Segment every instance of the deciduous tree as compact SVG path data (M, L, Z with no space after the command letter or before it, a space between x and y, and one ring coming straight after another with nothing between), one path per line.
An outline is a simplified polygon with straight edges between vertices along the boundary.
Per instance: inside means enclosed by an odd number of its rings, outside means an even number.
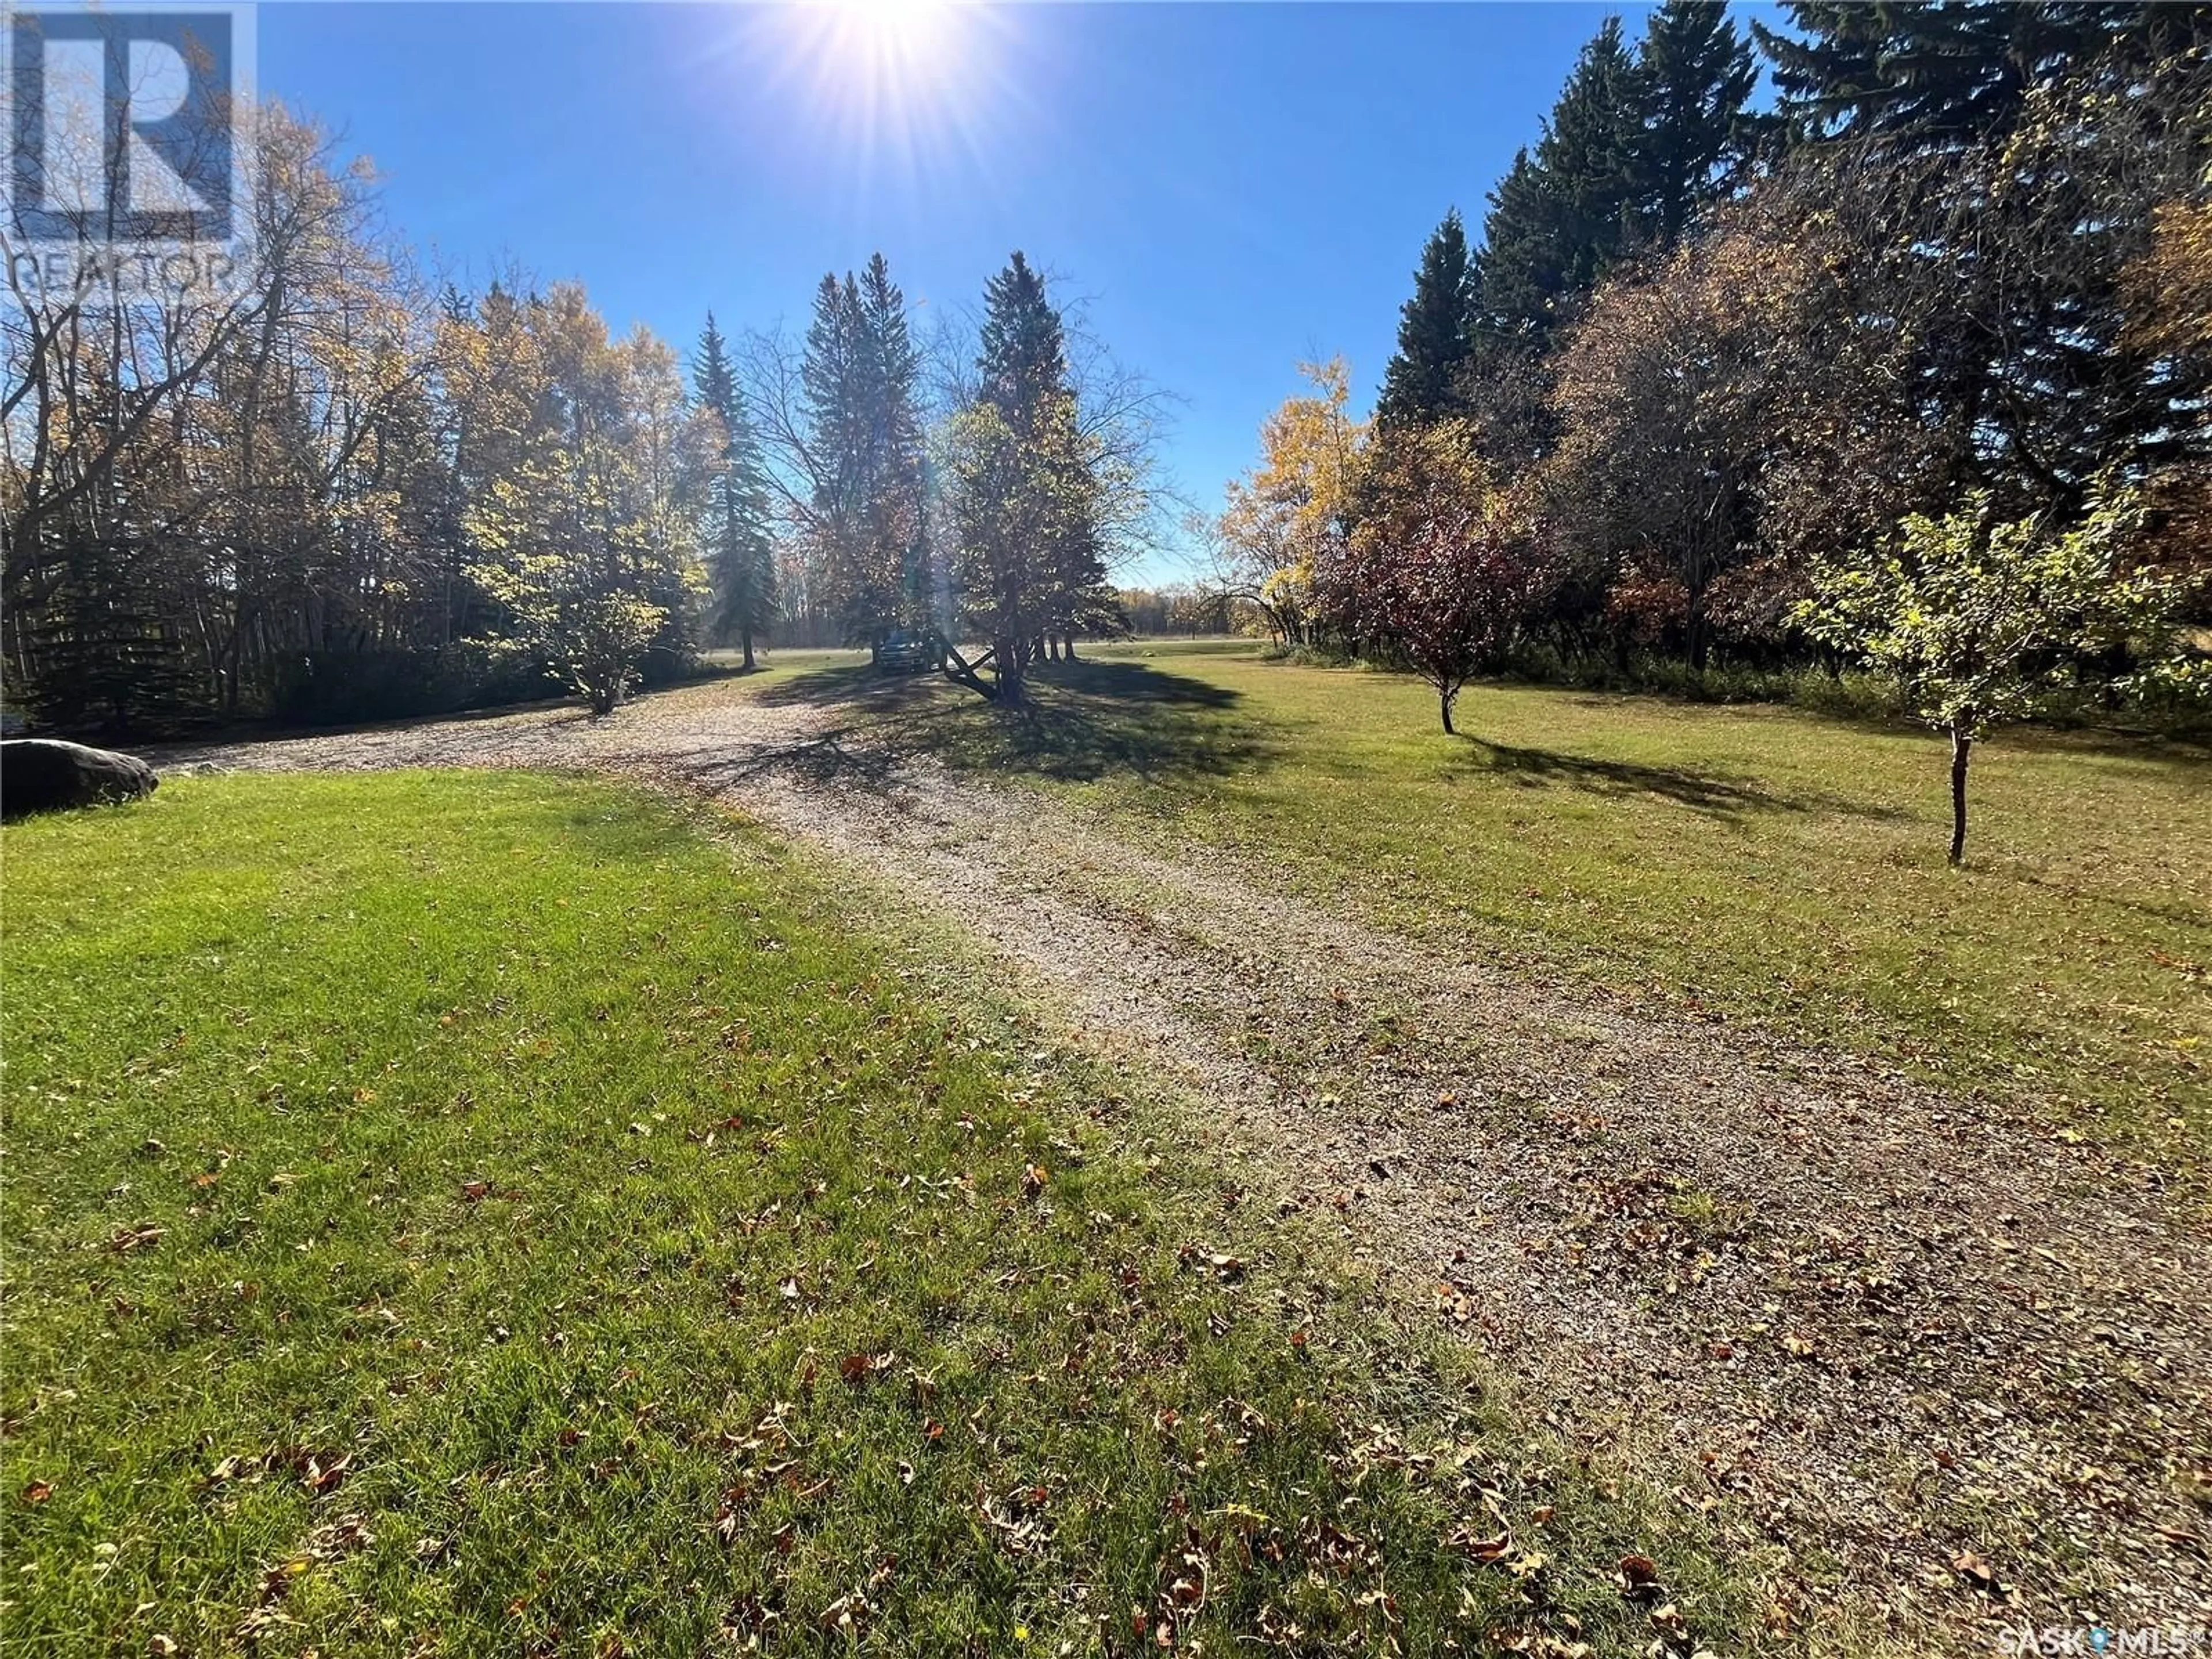
M1474 435L1457 422L1383 433L1368 459L1370 508L1349 538L1324 561L1317 574L1316 597L1322 613L1344 636L1410 667L1437 692L1443 730L1451 733L1455 696L1472 676L1500 663L1541 602L1553 575L1533 514L1517 493L1496 488L1475 447Z
M2130 651L2154 675L2173 667L2172 616L2182 595L2170 574L2135 556L2144 514L2135 490L2122 488L2100 494L2087 515L2071 529L2055 532L2043 519L2001 519L1988 492L1977 492L1953 513L1907 517L1895 542L1887 547L1837 552L1814 567L1815 592L1800 614L1809 630L1894 678L1917 712L1952 738L1950 863L1962 861L1967 831L1967 781L1972 747L1991 727L2029 715L2038 695L2069 677L2081 661L2118 647Z
M1261 424L1261 462L1228 486L1226 506L1211 531L1217 553L1210 585L1223 598L1257 606L1279 637L1291 646L1310 643L1315 572L1350 532L1352 483L1368 433L1367 424L1349 417L1350 372L1341 358L1298 366L1312 392L1289 398Z

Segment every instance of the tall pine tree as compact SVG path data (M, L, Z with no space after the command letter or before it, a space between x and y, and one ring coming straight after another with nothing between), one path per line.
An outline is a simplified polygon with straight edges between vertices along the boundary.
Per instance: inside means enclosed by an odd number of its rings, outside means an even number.
M1748 102L1757 76L1749 42L1738 34L1721 0L1667 0L1650 15L1635 67L1640 118L1632 167L1640 231L1646 239L1666 247L1678 240L1696 213L1719 196L1745 137Z
M1899 3L1898 0L1790 0L1785 8L1795 34L1753 21L1752 33L1772 65L1779 114L1796 139L1867 138L1901 154L1942 153L2009 133L2034 89L2106 52L2138 65L2208 44L2212 30L2206 7L2196 4L2106 3L2094 0L1948 0L1938 4Z
M1471 263L1461 216L1454 209L1425 244L1413 293L1401 308L1397 350L1388 365L1376 411L1378 423L1392 427L1423 426L1451 413L1457 399L1459 374L1468 355L1470 313L1474 293Z
M1107 582L1096 459L1081 430L1060 317L1049 302L1042 279L1018 251L987 285L974 404L949 422L945 442L949 510L954 526L963 609L970 623L990 641L995 682L988 689L961 664L954 677L1006 702L1021 702L1027 670L1044 641L1098 629L1101 612L1118 613Z
M739 642L745 670L755 668L756 639L769 629L777 613L773 547L769 528L767 489L754 432L729 360L726 343L710 312L701 337L693 368L697 404L714 416L717 425L705 494L709 574L716 599L714 629L719 639Z
M1575 299L1592 287L1637 240L1636 175L1642 128L1642 99L1636 66L1624 45L1618 18L1608 18L1579 56L1533 153L1522 153L1492 194L1482 252L1477 260L1474 331L1481 358L1516 355L1528 344L1544 347Z
M802 404L808 431L813 486L810 527L827 608L849 640L878 647L893 631L929 623L935 599L923 507L925 482L919 353L912 344L903 297L878 252L860 277L825 276L818 288L801 366Z
M890 278L885 258L878 251L862 270L858 289L874 475L871 529L882 558L896 574L895 623L903 629L919 629L933 622L936 594L927 534L924 421L921 410L921 355L913 343L902 292Z

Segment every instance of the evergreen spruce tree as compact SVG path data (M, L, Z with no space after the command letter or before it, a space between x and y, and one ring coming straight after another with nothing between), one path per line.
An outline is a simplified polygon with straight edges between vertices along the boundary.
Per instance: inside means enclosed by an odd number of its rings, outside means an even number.
M920 410L920 355L912 343L902 295L878 253L860 278L825 276L818 288L801 367L801 402L810 436L814 480L811 533L816 544L825 604L848 640L878 647L897 628L930 621L934 597L924 513L923 427Z
M1017 250L1004 270L988 280L977 364L981 398L993 405L1018 437L1031 437L1057 397L1072 397L1061 319L1047 298L1043 279Z
M927 627L934 621L934 588L925 511L925 428L920 405L921 356L912 342L902 291L890 279L886 260L878 251L864 269L858 285L860 334L872 465L870 527L878 560L892 576L892 623L908 629Z
M1107 573L1094 509L1097 493L1079 425L1078 398L1071 377L1061 316L1048 298L1042 277L1017 250L1005 268L988 282L977 366L981 400L994 410L1015 439L1038 457L1043 476L1057 479L1060 497L1045 520L1052 527L1036 573L1039 592L1036 606L1049 654L1079 632L1115 632L1120 610Z
M1474 293L1471 264L1462 220L1455 209L1448 214L1425 246L1413 293L1401 309L1397 349L1387 368L1376 414L1381 425L1398 427L1423 426L1451 413L1456 404L1460 371L1468 355L1470 313Z
M1547 331L1553 307L1566 286L1556 229L1559 216L1548 179L1534 155L1523 148L1490 194L1483 246L1474 260L1472 339L1475 357L1486 363Z
M1745 136L1748 100L1757 78L1750 44L1738 34L1721 0L1667 0L1650 15L1635 65L1640 118L1632 169L1640 230L1644 238L1665 247L1676 242L1697 212L1718 197Z
M1636 174L1642 127L1641 91L1635 65L1623 44L1618 18L1608 18L1577 59L1533 153L1523 152L1492 195L1482 251L1477 259L1473 332L1480 360L1517 354L1529 343L1542 349L1571 307L1636 241Z
M947 504L964 618L989 643L994 680L987 685L955 653L948 672L962 683L1007 704L1023 701L1027 671L1038 656L1080 629L1097 629L1102 605L1119 615L1108 591L1097 459L1081 430L1060 316L1048 301L1042 279L1018 252L987 286L975 402L948 421L943 438Z
M2112 51L2139 64L2205 43L2211 28L2203 6L2098 3L2094 0L1951 0L1942 4L1854 3L1852 0L1790 0L1786 6L1794 35L1753 21L1751 32L1772 65L1779 116L1800 143L1839 137L1871 138L1904 154L1939 153L2010 132L2033 88Z
M1641 103L1638 79L1617 18L1608 18L1584 47L1559 96L1537 149L1537 161L1559 211L1559 266L1571 294L1588 291L1634 241L1634 174L1640 136Z
M767 492L756 437L728 357L726 343L710 313L701 337L693 371L697 403L714 415L720 424L720 442L707 489L708 562L716 601L714 630L721 641L737 640L742 648L744 669L754 668L756 640L769 628L777 614L775 567L768 515Z

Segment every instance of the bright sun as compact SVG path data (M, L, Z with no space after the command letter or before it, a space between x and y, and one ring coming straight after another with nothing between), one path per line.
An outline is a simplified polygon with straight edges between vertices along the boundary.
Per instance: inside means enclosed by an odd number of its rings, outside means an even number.
M954 8L940 0L809 0L800 7L801 15L811 17L826 37L823 44L860 60L878 59L908 65L921 64L942 50L951 30Z
M799 3L766 9L759 14L771 39L762 41L780 76L800 83L806 100L849 153L864 154L917 174L938 159L978 153L985 126L1010 89L1001 83L1002 15L984 5L953 0L804 0Z
M933 0L808 0L790 11L800 52L813 62L818 83L848 99L860 97L879 109L885 104L908 105L945 91L959 69L964 8Z

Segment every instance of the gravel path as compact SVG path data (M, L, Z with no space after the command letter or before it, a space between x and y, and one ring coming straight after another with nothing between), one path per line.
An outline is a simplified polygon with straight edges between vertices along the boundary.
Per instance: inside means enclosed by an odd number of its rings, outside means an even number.
M1264 871L1195 845L1164 857L1051 800L893 758L851 708L765 702L723 684L660 695L596 723L565 709L169 752L159 764L337 769L457 764L605 769L714 795L940 907L1062 1012L1090 1047L1179 1079L1215 1115L1199 1126L1287 1204L1318 1207L1491 1355L1520 1402L1603 1457L1628 1459L1742 1545L1831 1565L1910 1642L1986 1655L2007 1625L2212 1626L2212 1238L2174 1214L2139 1173L1996 1105L1938 1095L1869 1061L1796 1048L1734 1025L1655 1018L1592 992L1437 952L1277 891ZM1775 1617L1820 1621L1812 1591L1790 1595Z

